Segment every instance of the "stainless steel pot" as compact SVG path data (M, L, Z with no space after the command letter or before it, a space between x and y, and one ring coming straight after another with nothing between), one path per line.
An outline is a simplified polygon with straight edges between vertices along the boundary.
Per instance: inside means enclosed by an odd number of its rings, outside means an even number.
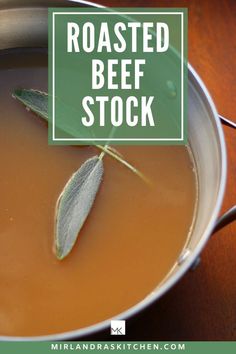
M190 64L188 69L189 81L189 143L195 162L198 180L198 198L195 219L189 239L176 264L161 284L147 297L141 302L116 317L118 319L125 319L135 314L159 298L178 281L189 268L193 266L215 227L219 228L224 224L232 220L235 215L234 209L216 225L217 220L224 194L226 178L226 154L225 143L220 121L214 104L205 86ZM94 7L99 6L85 1L45 0L0 0L0 50L23 47L47 47L47 8L58 6L90 6ZM69 332L46 336L21 338L0 336L0 340L57 340L77 338L90 334L110 326L110 319L92 326Z

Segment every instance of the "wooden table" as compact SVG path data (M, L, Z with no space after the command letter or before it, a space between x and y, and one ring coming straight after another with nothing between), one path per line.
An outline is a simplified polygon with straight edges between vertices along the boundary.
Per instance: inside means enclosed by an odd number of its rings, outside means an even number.
M189 271L178 284L156 303L133 320L129 320L127 324L127 335L118 340L174 340L178 341L189 340L236 340L236 221L216 234L208 243L202 254L201 263L195 271ZM189 11L189 61L201 76L213 97L219 113L236 121L236 0L117 0L100 0L96 2L109 6L118 7L187 7ZM222 212L236 203L236 130L224 126L225 137L227 142L228 160L228 170L227 187ZM114 340L108 333L103 334L92 339Z

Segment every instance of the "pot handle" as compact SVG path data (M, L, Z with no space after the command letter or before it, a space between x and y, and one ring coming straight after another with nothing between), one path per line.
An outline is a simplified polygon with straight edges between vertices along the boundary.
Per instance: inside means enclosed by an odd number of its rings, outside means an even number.
M213 230L212 233L213 234L229 224L234 221L236 221L236 205L234 206L223 214L216 222ZM201 258L199 255L194 261L190 269L193 271L194 270L195 270L200 263L201 262Z
M217 221L213 230L212 233L214 233L221 229L232 222L236 220L236 205L235 205L221 216ZM226 118L221 115L219 115L220 121L221 119L222 124L230 126L232 128L236 129L236 123Z
M236 220L236 205L235 205L221 216L216 222L215 226L212 233L214 233L221 229L232 222Z
M222 124L229 126L232 128L236 129L236 123L232 121L227 118L226 118L221 115L219 115L220 121L221 119Z
M234 221L236 221L236 205L227 211L220 217L218 219L216 222L214 227L212 233L213 234L229 224ZM235 129L236 129L236 123L220 115L219 116L219 117L222 123L223 124ZM193 263L190 269L193 270L195 270L198 265L199 265L201 260L200 256L198 256Z
M223 214L222 216L218 218L213 229L212 234L213 234L229 224L234 221L236 221L236 205L234 206ZM199 255L194 261L191 267L190 266L190 270L194 271L200 263L201 262L201 258Z

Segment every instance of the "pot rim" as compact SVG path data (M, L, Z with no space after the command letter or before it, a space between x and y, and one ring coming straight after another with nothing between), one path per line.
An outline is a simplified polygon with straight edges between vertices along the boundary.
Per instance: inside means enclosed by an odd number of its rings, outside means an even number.
M140 302L128 309L113 317L92 325L78 329L54 334L34 336L10 336L6 335L0 336L0 341L18 341L22 342L27 341L53 341L74 339L88 336L101 331L109 327L111 320L127 319L135 315L146 308L163 295L172 287L176 284L192 265L194 261L199 255L210 237L215 225L222 203L225 191L227 170L227 158L225 140L223 131L219 117L214 103L203 81L190 64L188 64L188 73L196 83L202 94L206 100L212 114L218 135L219 141L219 148L221 156L221 175L218 194L214 209L213 209L207 226L200 240L197 245L186 260L177 271L156 290L154 290ZM84 0L66 0L70 3L102 8L106 8L105 6Z

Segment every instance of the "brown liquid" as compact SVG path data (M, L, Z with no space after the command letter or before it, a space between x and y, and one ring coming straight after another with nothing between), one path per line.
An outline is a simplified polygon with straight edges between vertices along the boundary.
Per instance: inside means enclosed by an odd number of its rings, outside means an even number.
M26 53L19 55L0 55L0 159L1 163L0 188L0 335L42 335L71 330L90 325L111 317L133 306L151 292L165 276L174 264L186 240L193 216L194 202L196 198L195 179L189 154L184 147L122 147L117 148L130 162L142 171L156 183L151 188L126 168L109 157L104 157L105 173L103 182L92 211L71 254L63 261L57 261L52 250L54 209L57 198L63 187L73 172L88 158L99 153L95 147L52 147L47 144L47 126L12 98L11 93L17 87L32 88L46 90L47 77L46 56L40 54Z

